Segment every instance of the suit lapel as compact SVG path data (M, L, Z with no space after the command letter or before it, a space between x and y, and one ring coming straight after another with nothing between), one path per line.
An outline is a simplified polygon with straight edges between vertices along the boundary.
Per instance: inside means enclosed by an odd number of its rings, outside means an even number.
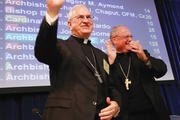
M103 65L104 67L103 62L103 58L102 60L103 56L100 55L102 54L96 54L100 52L95 49L93 50L97 51L93 53L95 53L96 60L97 62L97 66L99 66L99 74L100 74L103 81L105 80L105 71Z
M68 45L71 50L71 52L72 50L74 54L77 55L77 56L82 62L83 63L94 73L94 69L92 67L88 62L85 56L79 43L72 37L70 37L67 41L69 45Z

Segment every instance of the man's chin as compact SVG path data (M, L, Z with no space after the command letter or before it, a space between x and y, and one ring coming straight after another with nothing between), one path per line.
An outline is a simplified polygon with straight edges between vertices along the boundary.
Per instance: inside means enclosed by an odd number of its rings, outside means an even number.
M92 31L83 31L83 34L89 34L90 36L91 32Z
M86 32L91 32L93 31L89 28L85 28L81 31Z

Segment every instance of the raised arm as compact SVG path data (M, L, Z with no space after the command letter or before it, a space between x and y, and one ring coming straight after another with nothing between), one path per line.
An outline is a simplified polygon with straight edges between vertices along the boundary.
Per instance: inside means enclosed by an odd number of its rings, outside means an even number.
M47 15L43 20L40 27L40 30L36 39L35 48L35 55L37 59L41 62L48 64L55 64L58 59L60 59L61 58L57 58L57 51L56 47L57 43L57 25L58 23L56 18L54 22L53 20L53 25L48 23L47 19ZM53 17L58 16L58 13L60 8L63 4L66 1L64 0L47 0L47 13L50 18L55 18ZM51 20L50 22L52 22Z
M64 4L65 0L46 0L47 4L47 12L49 16L53 18L54 17L58 15L59 10L63 4Z
M116 50L114 49L112 49L112 44L111 40L107 40L109 41L106 41L106 46L108 58L108 60L111 66L112 63L113 64L116 57Z

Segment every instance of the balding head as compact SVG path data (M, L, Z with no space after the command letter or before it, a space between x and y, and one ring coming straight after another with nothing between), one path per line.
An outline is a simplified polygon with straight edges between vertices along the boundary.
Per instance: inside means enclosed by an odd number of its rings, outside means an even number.
M110 33L110 38L114 47L115 47L116 51L121 52L119 53L124 53L128 52L130 47L129 44L132 40L132 35L130 31L126 26L122 25L119 25L113 28L112 29Z
M125 31L128 31L130 34L130 30L124 25L119 25L114 27L113 27L110 33L110 39L115 36L119 35L119 36L123 35Z

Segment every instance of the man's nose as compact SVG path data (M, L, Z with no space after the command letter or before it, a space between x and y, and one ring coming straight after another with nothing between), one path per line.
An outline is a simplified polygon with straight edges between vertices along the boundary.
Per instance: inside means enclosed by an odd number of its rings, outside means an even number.
M88 22L90 20L86 17L84 17L83 20L83 22Z
M134 39L133 38L129 36L127 39L129 43L130 42Z

